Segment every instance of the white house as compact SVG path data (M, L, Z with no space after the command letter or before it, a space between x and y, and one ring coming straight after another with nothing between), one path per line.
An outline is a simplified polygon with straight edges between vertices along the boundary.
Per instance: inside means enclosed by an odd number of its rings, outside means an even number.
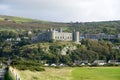
M108 63L111 64L120 64L120 62L116 60L109 60Z
M53 67L57 66L57 65L53 63L53 64L50 65Z
M104 65L106 64L106 61L104 60L95 60L93 63L93 64Z

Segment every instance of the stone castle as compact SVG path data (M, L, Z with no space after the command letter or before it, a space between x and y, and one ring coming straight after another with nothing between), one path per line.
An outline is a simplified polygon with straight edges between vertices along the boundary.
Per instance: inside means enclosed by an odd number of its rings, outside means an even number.
M74 30L73 32L63 32L61 28L59 30L53 29L52 28L48 30L40 33L33 37L32 36L32 40L33 42L46 41L56 40L59 41L70 41L79 42L79 32Z

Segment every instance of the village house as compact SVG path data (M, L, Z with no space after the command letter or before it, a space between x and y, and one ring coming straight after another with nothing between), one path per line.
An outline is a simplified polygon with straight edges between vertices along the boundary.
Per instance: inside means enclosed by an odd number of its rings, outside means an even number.
M82 64L80 65L85 64L83 65L87 64L88 64L88 60L77 60L73 62L77 65L79 65Z
M106 61L104 60L96 60L92 63L94 64L101 65L105 65L106 63Z
M120 64L120 62L116 60L109 60L108 63L111 64Z

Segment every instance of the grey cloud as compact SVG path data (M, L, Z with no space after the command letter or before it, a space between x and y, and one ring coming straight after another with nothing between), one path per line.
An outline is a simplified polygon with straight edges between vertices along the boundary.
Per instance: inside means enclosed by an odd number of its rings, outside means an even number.
M120 15L119 7L120 1L118 0L0 0L1 4L4 4L9 5L11 10L8 10L10 15L15 15L28 17L40 19L56 21L88 21L103 20L107 20L120 19Z

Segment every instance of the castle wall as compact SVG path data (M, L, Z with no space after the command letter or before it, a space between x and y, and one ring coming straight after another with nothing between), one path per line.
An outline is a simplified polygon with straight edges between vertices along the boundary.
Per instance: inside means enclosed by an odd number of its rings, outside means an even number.
M36 35L34 40L36 40L36 42L41 41L49 41L53 39L55 40L68 41L74 41L79 42L79 32L70 33L68 32L62 32L62 29L58 30L60 31L53 30L55 29L51 29L43 33L39 33L37 36Z
M101 34L85 34L84 37L88 39L115 39L119 38L118 35L107 35L103 33Z
M72 33L63 32L59 33L61 32L55 32L54 37L55 35L55 40L59 40L68 41L72 41Z

